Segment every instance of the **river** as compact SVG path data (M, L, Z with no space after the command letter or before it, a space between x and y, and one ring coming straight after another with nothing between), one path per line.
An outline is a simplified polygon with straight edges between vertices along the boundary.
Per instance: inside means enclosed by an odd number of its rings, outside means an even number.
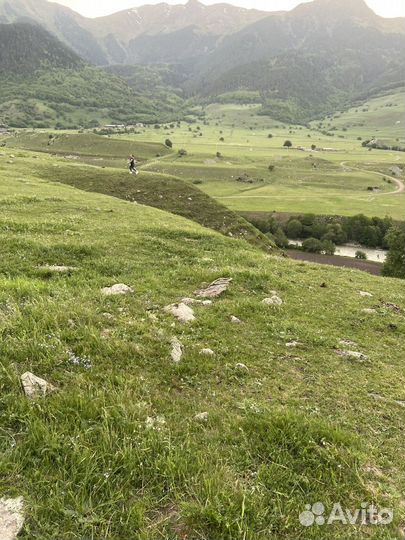
M370 248L364 247L359 245L349 244L341 245L336 247L335 255L345 257L355 258L356 251L361 251L365 253L369 261L384 263L386 259L387 255L387 250ZM289 240L290 246L302 246L303 240Z

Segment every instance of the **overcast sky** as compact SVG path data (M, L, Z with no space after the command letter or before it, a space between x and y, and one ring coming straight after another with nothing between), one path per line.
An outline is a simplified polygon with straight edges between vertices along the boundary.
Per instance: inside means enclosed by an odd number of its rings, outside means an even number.
M118 11L145 4L157 4L164 0L51 0L67 6L88 17L93 17L105 15ZM301 0L228 0L228 3L245 7L254 8L270 11L277 10L287 10L291 9L303 1ZM385 17L390 17L405 16L405 0L366 0L369 6L378 14ZM184 4L187 0L166 0L167 3L174 4ZM203 0L204 4L209 5L219 3L219 0Z

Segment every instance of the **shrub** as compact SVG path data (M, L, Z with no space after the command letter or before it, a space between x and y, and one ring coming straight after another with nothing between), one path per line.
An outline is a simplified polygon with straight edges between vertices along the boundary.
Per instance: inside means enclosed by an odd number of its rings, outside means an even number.
M291 141L290 140L286 140L283 145L284 147L291 148L293 146Z
M173 147L173 143L172 142L170 139L166 139L165 144L168 148L172 148Z
M178 152L179 157L187 156L188 154L186 150L184 149L179 149Z
M357 250L355 254L355 258L361 260L367 260L367 256L365 252L360 250Z
M191 182L195 185L199 185L203 184L203 180L199 179L195 179Z
M330 240L324 240L321 242L322 246L322 252L327 255L334 255L336 248L335 244Z
M268 169L270 172L274 171L275 167L275 165L269 165Z
M315 238L308 238L303 242L302 247L303 251L309 252L310 253L321 253L324 249L323 242Z

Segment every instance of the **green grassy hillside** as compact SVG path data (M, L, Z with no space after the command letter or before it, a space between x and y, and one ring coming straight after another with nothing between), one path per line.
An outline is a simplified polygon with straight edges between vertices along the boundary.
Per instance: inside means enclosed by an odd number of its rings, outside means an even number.
M52 151L53 156L43 155L38 156L26 151L18 151L17 157L13 153L3 154L3 158L13 156L11 165L14 171L23 175L28 169L33 177L71 185L85 191L94 191L129 201L159 208L185 217L228 236L245 239L250 243L268 251L273 251L275 247L273 242L240 216L227 208L204 193L192 184L170 175L143 171L137 176L128 175L125 156L133 151L141 162L158 150L163 154L170 155L166 148L156 143L133 143L121 140L112 140L94 135L70 135L66 134L59 136L51 147L42 144L50 138L46 134L28 135L12 138L13 144ZM66 153L72 151L76 146L78 153L74 154Z
M0 156L0 239L2 250L0 265L1 450L0 483L2 496L24 496L26 520L21 539L82 538L193 538L256 539L319 538L319 527L301 527L298 517L307 504L321 500L329 510L337 500L353 512L364 500L395 510L391 526L327 526L323 538L399 538L404 470L400 454L404 416L403 343L405 299L402 282L370 276L360 272L300 263L266 254L243 241L228 238L172 214L52 182L41 167L50 166L57 173L63 164L44 155L26 160L21 153ZM194 304L195 322L181 325L163 307L191 295L198 287L220 277L234 278L227 292L208 306ZM19 377L28 370L54 384L56 392L32 401L24 396ZM100 290L116 283L128 284L134 292L125 296L105 297ZM172 338L182 341L185 353L177 365L170 358ZM284 301L280 306L261 303L274 292ZM359 359L336 354L347 348L365 354ZM54 272L45 265L66 265L73 268L64 273ZM368 291L373 297L362 297L358 291ZM241 324L231 323L231 316L240 318ZM209 347L214 355L200 354Z

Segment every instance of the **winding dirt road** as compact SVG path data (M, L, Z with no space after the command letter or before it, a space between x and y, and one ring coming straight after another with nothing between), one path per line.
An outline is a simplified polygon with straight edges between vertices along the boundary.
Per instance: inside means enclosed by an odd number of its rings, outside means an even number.
M374 195L381 196L394 195L403 193L405 191L405 187L404 182L396 177L385 174L378 172L360 168L359 167L355 167L351 165L347 165L348 161L345 161L340 164L342 168L343 168L347 171L352 170L356 170L367 173L376 175L382 177L391 179L397 186L396 190L390 192L378 193Z

